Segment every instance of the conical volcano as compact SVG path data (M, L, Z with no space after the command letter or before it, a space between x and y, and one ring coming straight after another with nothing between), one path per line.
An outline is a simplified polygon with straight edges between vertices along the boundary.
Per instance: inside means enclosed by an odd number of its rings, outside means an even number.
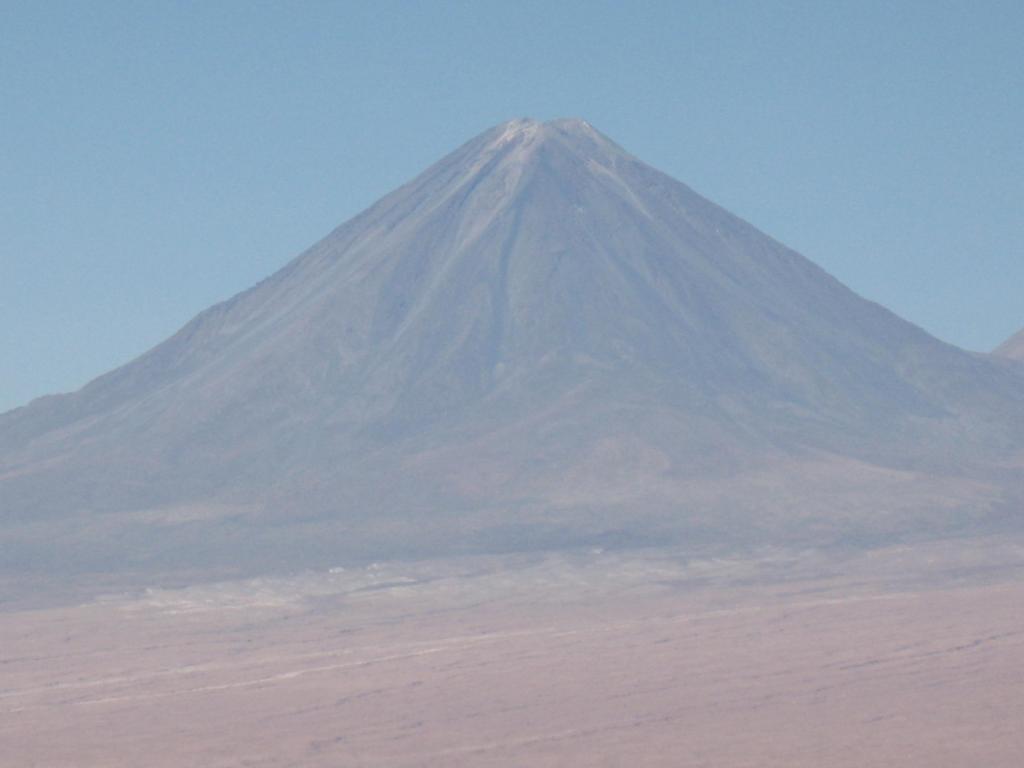
M505 122L477 137L324 238L267 280L202 313L154 350L69 395L44 398L0 417L0 495L6 536L18 566L93 568L208 565L308 565L362 558L567 546L699 541L720 543L848 541L1013 524L1024 435L1024 381L1016 365L953 348L852 292L809 261L626 152L582 120Z

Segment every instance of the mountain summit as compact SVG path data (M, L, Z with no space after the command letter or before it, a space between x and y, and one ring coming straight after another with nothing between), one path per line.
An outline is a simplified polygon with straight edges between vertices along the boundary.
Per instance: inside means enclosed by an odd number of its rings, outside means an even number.
M489 129L343 225L262 283L204 312L155 349L69 395L44 398L0 417L0 494L4 536L18 568L63 564L73 569L314 564L361 558L577 545L691 541L722 543L849 541L1005 524L1021 487L1020 457L1024 444L1024 383L1016 366L949 346L852 292L809 261L630 154L582 120L515 120Z
M1024 328L1022 330L1007 340L994 351L994 354L1018 360L1024 360Z

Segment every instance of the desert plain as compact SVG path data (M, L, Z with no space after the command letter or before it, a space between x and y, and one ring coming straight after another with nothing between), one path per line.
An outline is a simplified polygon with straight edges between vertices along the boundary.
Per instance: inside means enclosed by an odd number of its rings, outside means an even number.
M911 544L864 551L760 550L727 557L665 549L476 557L363 566L185 586L152 587L39 606L8 603L0 618L0 765L45 768L363 766L814 766L1019 767L1024 759L1024 541L1004 537Z

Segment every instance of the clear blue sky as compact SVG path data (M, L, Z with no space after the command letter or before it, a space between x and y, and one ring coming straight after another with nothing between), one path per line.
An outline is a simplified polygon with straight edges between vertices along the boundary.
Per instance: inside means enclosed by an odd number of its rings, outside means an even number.
M582 116L631 151L813 259L863 295L884 304L945 340L976 350L987 350L1024 324L1024 2L1004 2L769 2L258 2L0 2L0 412L46 393L71 390L162 340L200 310L260 280L334 227L471 136L510 117Z

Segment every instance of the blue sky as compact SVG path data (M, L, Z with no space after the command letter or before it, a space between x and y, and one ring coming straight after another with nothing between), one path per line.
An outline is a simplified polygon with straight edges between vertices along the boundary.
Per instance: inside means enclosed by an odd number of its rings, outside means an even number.
M510 117L582 116L642 159L678 178L825 267L853 288L952 343L987 351L1024 323L1024 3L1014 2L435 2L0 2L0 412L46 393L71 390L161 341L197 312L266 276L327 232L473 135Z

